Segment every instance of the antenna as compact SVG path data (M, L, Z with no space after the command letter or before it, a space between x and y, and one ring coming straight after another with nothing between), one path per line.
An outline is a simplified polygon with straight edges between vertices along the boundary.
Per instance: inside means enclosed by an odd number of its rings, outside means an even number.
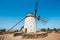
M38 6L38 0L36 0L35 8L34 12L35 11L34 15L35 13L35 17L36 19L36 15Z

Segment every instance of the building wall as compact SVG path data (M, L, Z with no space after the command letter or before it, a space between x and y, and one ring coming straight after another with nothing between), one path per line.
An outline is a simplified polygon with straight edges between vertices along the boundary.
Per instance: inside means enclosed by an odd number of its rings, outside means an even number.
M26 17L25 20L24 28L27 28L27 33L32 32L36 32L37 31L35 18L33 17Z

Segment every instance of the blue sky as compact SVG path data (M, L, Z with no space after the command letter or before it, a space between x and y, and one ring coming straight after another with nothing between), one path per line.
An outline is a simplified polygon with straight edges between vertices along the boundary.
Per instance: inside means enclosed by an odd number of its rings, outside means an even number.
M35 4L36 0L0 0L0 29L5 29L3 28L8 29L9 29L16 23L25 16L29 13L34 13ZM39 21L35 21L37 22L37 27L38 29L45 28L60 28L60 0L38 0L39 6L38 4L38 8L37 17L39 14L42 18L46 18L44 17L48 18L48 23L45 25L43 25L43 23ZM22 22L15 27L14 29L20 29L22 25L23 26L24 25L24 21Z

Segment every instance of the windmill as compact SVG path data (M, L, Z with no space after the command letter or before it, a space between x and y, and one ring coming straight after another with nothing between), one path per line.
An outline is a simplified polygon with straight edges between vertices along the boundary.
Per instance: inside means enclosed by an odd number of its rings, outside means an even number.
M13 27L8 30L9 31L13 29L15 27L21 22L25 19L25 22L24 27L21 28L21 31L23 28L24 31L22 32L28 33L33 32L37 32L36 19L40 20L44 22L47 22L45 20L41 19L41 17L36 15L37 13L38 4L38 0L36 0L35 9L34 8L34 13L30 13L26 16L23 18L18 22L14 25L12 26Z

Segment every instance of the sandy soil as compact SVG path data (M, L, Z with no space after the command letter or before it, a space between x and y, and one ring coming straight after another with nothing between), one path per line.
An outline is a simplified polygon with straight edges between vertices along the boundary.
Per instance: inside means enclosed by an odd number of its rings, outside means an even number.
M4 38L2 39L7 40L60 40L60 34L56 33L49 33L47 37L36 39L21 39L21 37L20 36L14 37L13 38L13 34L7 34L3 36Z

